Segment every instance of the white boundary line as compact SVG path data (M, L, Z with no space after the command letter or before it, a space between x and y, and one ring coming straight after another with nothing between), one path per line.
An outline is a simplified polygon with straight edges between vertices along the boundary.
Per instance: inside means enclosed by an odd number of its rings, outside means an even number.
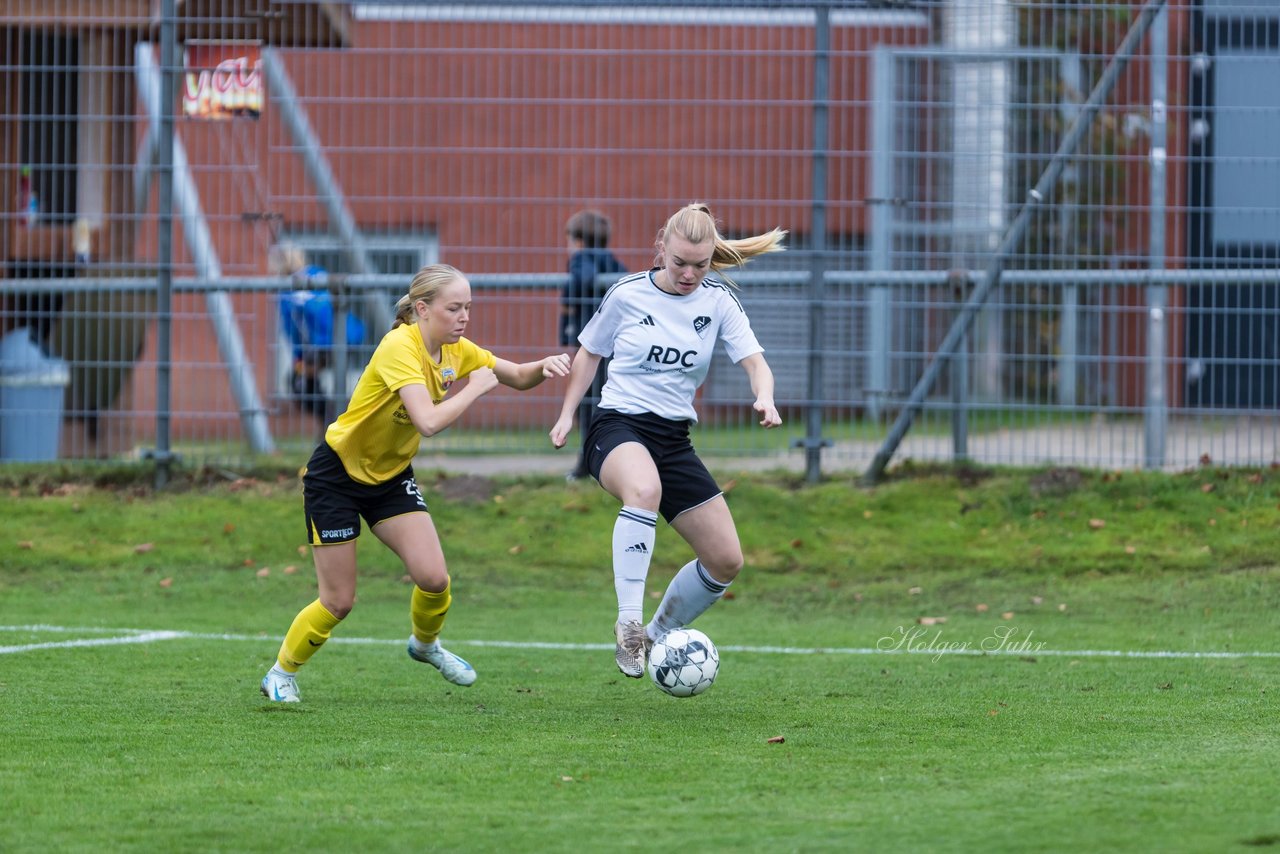
M1095 658L1239 660L1244 659L1280 659L1280 651L1239 651L1077 650L1025 649L1015 644L1006 649L948 648L902 645L889 648L861 647L800 647L727 645L720 648L725 651L773 655L924 655L937 658L943 655ZM114 636L0 646L0 654L11 654L48 649L93 647L187 639L277 643L277 636L95 627L70 627L47 625L0 625L0 632L23 632L77 634L110 633ZM450 645L533 650L585 651L612 650L613 644L503 641L497 640L455 640ZM332 638L331 643L359 645L402 645L406 641L362 637L346 638Z

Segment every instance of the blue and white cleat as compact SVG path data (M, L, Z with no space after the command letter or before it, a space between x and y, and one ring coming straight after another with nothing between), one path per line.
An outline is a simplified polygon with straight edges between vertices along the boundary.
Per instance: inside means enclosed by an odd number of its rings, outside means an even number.
M440 646L438 641L428 644L423 644L411 635L406 650L413 660L431 665L436 668L447 681L460 686L470 686L477 680L477 674L473 667L465 660Z
M301 701L295 678L291 675L281 673L278 669L273 667L263 678L260 688L262 694L269 700L274 702L297 703Z

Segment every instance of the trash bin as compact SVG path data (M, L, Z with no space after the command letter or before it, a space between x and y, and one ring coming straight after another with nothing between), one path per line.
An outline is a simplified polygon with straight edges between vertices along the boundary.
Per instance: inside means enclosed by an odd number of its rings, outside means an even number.
M65 389L69 382L69 369L65 361L47 356L35 343L29 330L21 327L0 338L0 461L48 461L57 459L60 437Z

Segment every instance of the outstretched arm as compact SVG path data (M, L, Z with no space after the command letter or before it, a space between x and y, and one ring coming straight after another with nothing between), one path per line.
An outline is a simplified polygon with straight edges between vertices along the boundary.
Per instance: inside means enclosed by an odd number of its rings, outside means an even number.
M574 414L586 391L590 386L602 357L589 351L584 347L580 347L573 360L567 388L559 417L549 434L554 446L558 448L563 447L572 428Z
M774 402L774 378L772 372L762 354L756 353L745 358L739 363L747 373L755 399L753 407L761 416L760 424L767 429L781 425L782 421Z
M559 376L568 376L570 371L570 358L564 354L555 354L536 361L517 364L503 359L497 359L493 370L502 384L518 390L527 390L539 385L547 378Z

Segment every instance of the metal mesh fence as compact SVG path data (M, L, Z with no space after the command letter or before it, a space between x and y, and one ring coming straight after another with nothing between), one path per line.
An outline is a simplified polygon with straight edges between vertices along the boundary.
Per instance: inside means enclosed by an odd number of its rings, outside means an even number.
M598 209L611 220L611 249L632 272L652 265L656 230L683 203L708 201L729 237L787 228L788 252L758 260L734 278L775 376L787 426L767 433L754 425L746 376L721 353L700 395L696 444L714 463L864 470L879 456L1021 464L1182 467L1203 463L1266 464L1280 459L1280 150L1280 8L1268 0L780 2L490 4L12 0L0 3L4 61L0 321L0 462L150 458L232 466L265 453L305 459L390 321L392 306L418 267L441 260L469 274L476 302L468 337L516 362L572 348L557 340L568 251L564 224L579 209ZM568 468L546 439L564 387L554 381L529 392L495 391L450 431L423 442L423 455L518 455L495 465Z

